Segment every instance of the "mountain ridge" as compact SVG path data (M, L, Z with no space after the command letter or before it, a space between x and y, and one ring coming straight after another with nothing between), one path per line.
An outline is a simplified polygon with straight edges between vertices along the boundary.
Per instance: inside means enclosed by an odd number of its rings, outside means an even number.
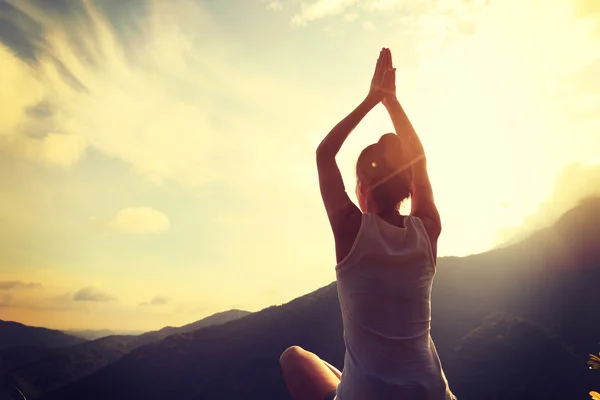
M0 350L11 347L24 346L32 346L56 348L72 345L84 342L86 340L64 333L61 331L42 327L30 326L14 321L0 320L0 338L3 338L0 342Z
M28 399L34 399L49 391L56 389L73 381L80 379L117 360L124 355L140 346L161 340L173 334L188 332L215 324L221 324L250 314L250 312L239 310L227 310L209 316L181 327L166 327L160 330L147 332L137 336L129 335L112 335L88 341L64 348L30 354L26 364L13 365L7 379L8 384L17 386L27 393Z

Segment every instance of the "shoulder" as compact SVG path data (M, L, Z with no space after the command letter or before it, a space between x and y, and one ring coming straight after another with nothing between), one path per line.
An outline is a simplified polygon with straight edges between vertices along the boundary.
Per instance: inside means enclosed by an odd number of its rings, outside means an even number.
M441 229L439 224L432 220L428 218L415 215L411 215L410 217L414 222L415 224L419 224L422 226L424 235L425 235L431 247L432 255L433 253L434 263L437 256L437 247L438 239L441 233Z
M441 233L441 224L436 221L432 218L425 216L417 214L412 214L410 217L417 220L421 222L431 242L436 242L439 237Z
M361 228L363 228L363 219L365 215L356 207L348 207L345 211L340 213L330 220L336 246L336 257L338 264L342 260L346 258L352 249L359 235Z

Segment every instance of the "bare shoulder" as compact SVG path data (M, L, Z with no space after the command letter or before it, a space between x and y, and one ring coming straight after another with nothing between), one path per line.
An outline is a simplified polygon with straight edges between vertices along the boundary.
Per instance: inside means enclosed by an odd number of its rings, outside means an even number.
M437 256L437 247L438 239L441 233L441 224L435 219L427 217L428 216L413 215L421 220L425 229L431 245L434 257L435 259Z
M331 224L334 236L336 251L336 260L339 264L350 252L358 235L362 222L362 212L353 203L352 206L347 207L344 211L339 213L335 218L331 219Z

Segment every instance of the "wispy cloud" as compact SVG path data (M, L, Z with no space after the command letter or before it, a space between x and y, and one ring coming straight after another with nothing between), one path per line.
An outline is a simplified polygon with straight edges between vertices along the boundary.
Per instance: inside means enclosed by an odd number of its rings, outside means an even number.
M15 302L12 294L8 293L4 293L0 294L0 307L11 307L15 306Z
M376 30L376 27L372 21L364 21L362 25L363 29L367 30L372 31Z
M155 296L149 301L140 303L140 306L162 306L168 304L170 301L170 299L166 297L162 296Z
M14 3L20 13L35 22L36 30L25 24L21 28L21 37L28 38L36 31L43 32L43 46L35 49L33 60L20 58L17 49L0 45L0 66L5 83L0 88L0 102L5 105L0 112L0 150L28 159L53 165L70 166L77 162L90 147L122 160L149 179L159 182L169 179L193 186L220 179L231 173L233 165L223 162L215 148L221 148L243 163L249 139L245 139L249 125L260 131L270 120L251 111L255 109L270 109L274 113L285 115L292 112L287 105L273 101L284 93L293 93L300 99L306 90L276 79L266 73L246 71L235 67L237 63L222 27L217 26L208 12L199 4L190 0L176 2L149 1L146 13L140 13L127 22L127 26L138 27L125 33L116 31L103 13L91 2L84 2L78 18L44 12L27 2ZM243 111L231 119L231 108ZM268 145L261 152L268 154Z
M138 235L153 234L160 233L169 230L170 226L170 220L167 215L151 207L132 207L121 210L108 222L107 227L112 231L117 233Z
M117 300L117 298L105 292L99 290L93 287L88 287L80 290L76 292L73 296L73 300L76 301L104 302L115 301Z
M0 291L2 290L23 289L27 289L42 288L43 286L39 283L28 282L18 281L0 281Z
M414 19L418 19L424 14L439 11L443 11L451 14L469 7L465 5L466 2L459 0L451 0L435 2L418 2L407 0L314 0L300 2L300 8L293 16L291 22L294 25L305 26L312 22L330 17L342 15L345 20L352 21L360 14L371 13L388 13L392 11L401 10L403 19L407 17Z
M267 10L278 11L283 9L283 5L281 1L279 1L273 0L275 1L270 1L267 3L266 8Z
M341 14L347 9L359 3L359 0L318 0L308 3L304 2L300 4L301 9L292 19L292 24L299 25L306 25L307 23L333 15Z
M356 12L349 12L345 14L344 15L344 20L348 22L352 22L358 19L359 18L359 14Z

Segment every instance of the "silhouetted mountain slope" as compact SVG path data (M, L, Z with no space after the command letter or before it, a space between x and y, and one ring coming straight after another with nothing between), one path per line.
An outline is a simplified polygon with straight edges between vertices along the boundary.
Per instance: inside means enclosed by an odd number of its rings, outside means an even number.
M84 340L64 333L60 331L45 328L28 326L17 322L0 320L0 350L18 346L31 346L55 348L68 346L84 342Z
M70 335L88 340L94 340L110 336L119 335L139 335L144 333L143 331L139 332L116 332L111 330L105 329L99 330L66 330L62 332Z
M84 342L84 340L64 333L60 331L44 328L27 326L17 322L0 320L0 378L8 371L17 366L25 363L34 361L47 354L51 353L53 349L61 347L66 347ZM0 380L0 400L8 398L8 393L5 389L1 378Z
M600 314L596 285L600 280L600 198L592 198L566 213L551 227L538 232L523 242L512 246L469 257L440 260L432 297L432 330L436 342L456 343L470 328L470 321L479 321L491 312L504 311L538 322L561 336L582 355L600 339L600 323L590 323L590 319Z
M23 365L37 360L45 356L53 353L55 349L46 347L26 346L18 346L0 350L0 376L6 372L20 365Z
M500 314L488 317L481 326L473 330L462 340L457 350L458 361L461 367L458 371L465 371L456 376L453 382L456 391L469 398L493 398L499 394L504 398L514 400L528 400L532 398L532 389L535 389L535 398L548 399L582 399L585 387L592 387L591 376L577 372L585 370L583 363L559 337L541 326L526 320L512 316Z
M506 358L500 369L516 368L525 375L518 382L519 396L526 395L529 400L555 398L542 395L534 385L527 386L527 376L537 383L534 368L521 368L524 359L548 351L566 376L554 386L560 393L577 393L576 398L585 398L592 387L577 387L588 372L585 362L590 349L595 349L600 333L600 324L594 321L600 314L600 302L592 297L600 278L600 254L597 228L600 224L600 199L592 199L566 214L553 226L516 245L464 258L443 258L439 260L433 295L432 334L451 386L461 400L513 399L515 381L508 379L496 381L489 396L478 396L476 379L464 379L476 374L482 366L503 354ZM177 398L183 400L236 399L289 399L278 365L279 354L289 345L296 344L315 352L339 368L343 365L342 325L335 284L326 287L281 306L269 308L236 321L170 337L138 348L111 365L46 397L45 400L111 399L115 400L136 398L153 399ZM499 311L523 318L490 328L485 322L482 337L491 344L480 346L472 331L481 325L486 316ZM525 350L528 344L537 347L533 353L509 354ZM473 362L465 362L465 354L474 356ZM508 344L498 338L498 333L508 338Z
M158 331L153 331L142 334L141 336L151 336L163 338L173 334L191 332L204 327L212 325L216 325L231 321L232 320L240 318L250 314L250 312L241 310L236 310L234 309L214 314L201 320L179 327L167 327L163 328Z
M338 340L332 348L322 338L341 337L341 319L334 286L330 286L293 301L285 307L272 307L238 320L221 325L208 327L189 333L173 335L161 341L136 349L116 363L94 375L91 380L85 379L68 387L87 387L91 381L95 392L97 383L101 386L108 381L111 388L98 388L99 392L93 393L90 398L112 398L114 387L119 386L122 391L116 398L131 396L151 399L202 396L221 386L229 386L224 395L215 392L215 398L230 398L231 390L242 394L240 398L249 398L247 391L252 391L255 386L273 386L280 394L286 391L280 376L277 361L281 352L291 340L318 351L325 357L343 354L343 343ZM53 398L69 397L68 392L57 391ZM151 383L146 381L151 375L155 381ZM269 395L262 398L277 398Z
M59 349L34 359L29 364L19 363L20 367L10 373L10 379L27 395L28 399L35 399L43 394L89 375L117 360L137 347L163 339L171 334L189 332L193 329L226 322L249 314L249 312L237 310L229 310L208 317L193 323L177 328L170 327L136 336L126 335L117 335L86 342L75 346Z

